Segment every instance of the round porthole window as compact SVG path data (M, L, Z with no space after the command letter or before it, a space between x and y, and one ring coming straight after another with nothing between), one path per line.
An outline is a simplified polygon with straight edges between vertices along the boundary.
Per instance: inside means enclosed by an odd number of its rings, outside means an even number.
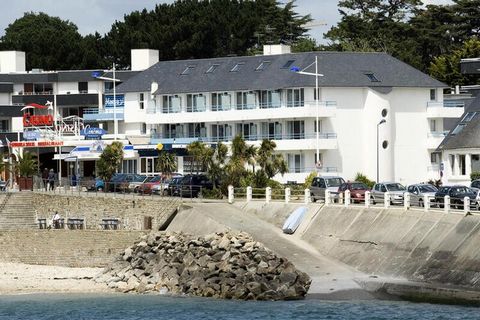
M382 117L386 117L388 113L388 111L386 108L382 110L381 113Z
M382 143L382 145L383 149L387 149L388 145L388 141L386 140L385 139Z

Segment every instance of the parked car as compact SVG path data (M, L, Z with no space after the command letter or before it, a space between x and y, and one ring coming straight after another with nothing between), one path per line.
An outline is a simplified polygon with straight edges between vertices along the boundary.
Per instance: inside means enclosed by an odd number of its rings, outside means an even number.
M183 178L183 176L179 174L172 176L172 178L168 179L164 179L161 183L157 184L152 187L152 193L159 195L165 195L163 196L172 195L179 195L179 184Z
M93 183L88 186L87 189L89 191L101 191L105 190L105 185L104 181L100 177L96 177L93 182Z
M129 173L116 173L110 180L108 184L109 191L131 192L142 183L143 183L148 176Z
M476 189L480 190L480 179L479 179L472 181L470 185L470 186L472 189Z
M153 192L153 187L162 183L162 176L158 175L156 176L150 177L145 180L142 184L138 186L137 191L138 193L145 194L152 194Z
M342 178L337 176L322 176L320 177L316 177L314 178L310 187L310 191L311 201L315 202L320 199L325 199L325 190L329 190L331 195L331 199L335 200L338 199L338 188L346 181Z
M202 190L213 190L213 184L206 175L194 175L191 174L184 176L180 183L180 197L200 197Z
M129 174L127 177L128 186L126 190L124 191L129 192L138 192L138 188L145 182L149 179L149 177L145 175L141 175L135 174L131 176Z
M436 201L435 200L435 194L438 190L434 185L428 184L415 184L407 187L407 191L409 192L410 196L410 203L413 207L413 205L423 207L424 205L424 196L427 196L431 204Z
M363 202L365 199L365 192L370 190L369 189L364 183L360 182L345 182L338 188L338 192L340 196L341 195L345 198L344 194L346 190L350 191L351 202L355 203Z
M444 198L447 194L450 198L450 203L452 208L456 208L458 209L463 208L465 196L470 198L470 207L478 211L479 207L479 203L477 199L477 192L472 189L462 185L455 185L453 186L443 186L436 192L435 197L435 201L440 207L444 207Z
M376 204L378 202L383 203L385 198L385 193L388 192L390 197L390 204L403 204L404 194L406 191L405 187L399 183L393 182L385 182L381 183L376 183L372 189L371 194L372 204Z

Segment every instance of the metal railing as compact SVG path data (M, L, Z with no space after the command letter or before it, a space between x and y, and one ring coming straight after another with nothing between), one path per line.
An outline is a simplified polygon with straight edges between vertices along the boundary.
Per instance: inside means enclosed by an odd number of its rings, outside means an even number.
M312 139L316 139L316 133L311 134L297 133L288 133L284 134L261 134L243 135L243 139L250 141L254 141L266 139L273 140L297 140ZM229 141L233 140L234 136L230 135L221 136L215 137L208 137L196 135L188 134L181 134L181 133L173 135L171 134L151 133L150 135L151 139L197 139L198 141L207 142ZM320 139L336 139L338 134L334 133L320 133L319 136Z
M102 109L96 108L87 108L83 109L83 114L104 114L104 113L108 114L112 114L114 113L114 109L113 107L109 107L107 108ZM124 112L124 108L122 107L116 107L115 109L115 113L119 114L123 114Z
M455 101L445 100L441 102L433 101L431 101L427 102L427 108L429 107L433 107L440 108L438 107L451 108L461 108L465 107L465 102L463 101Z

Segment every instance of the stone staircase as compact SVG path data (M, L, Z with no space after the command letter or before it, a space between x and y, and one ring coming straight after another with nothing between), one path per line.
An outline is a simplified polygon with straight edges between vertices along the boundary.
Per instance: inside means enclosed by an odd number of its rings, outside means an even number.
M4 193L0 195L0 230L21 230L38 228L35 218L35 212L32 201L32 193L27 191L11 193Z

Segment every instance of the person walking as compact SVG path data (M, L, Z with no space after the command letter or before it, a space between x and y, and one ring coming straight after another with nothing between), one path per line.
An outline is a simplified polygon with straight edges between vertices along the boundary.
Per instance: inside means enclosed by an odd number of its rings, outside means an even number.
M48 176L49 191L50 190L54 190L55 176L54 170L52 169L50 169Z
M44 187L45 191L48 191L48 179L49 173L48 168L44 168L44 170L42 174L42 180Z

